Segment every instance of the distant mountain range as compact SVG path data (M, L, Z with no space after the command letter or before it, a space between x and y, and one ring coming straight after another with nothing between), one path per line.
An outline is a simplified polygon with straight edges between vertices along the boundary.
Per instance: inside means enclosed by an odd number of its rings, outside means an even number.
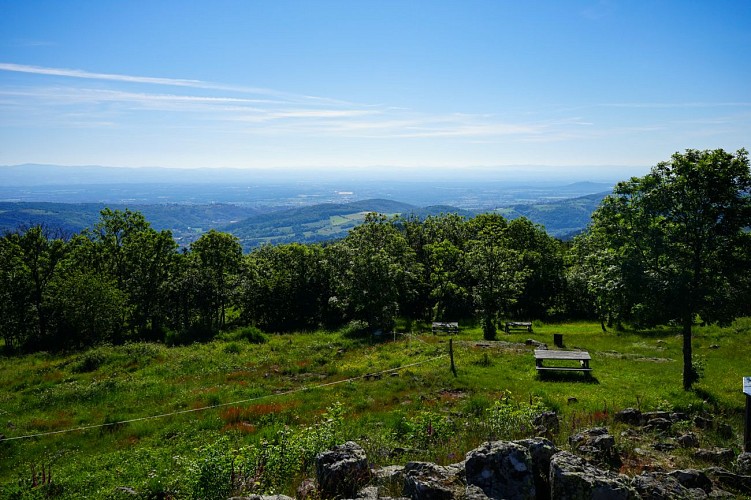
M4 232L39 224L71 235L94 225L99 217L99 211L106 206L112 209L128 209L140 211L156 230L170 229L180 245L187 245L206 231L213 228L236 235L246 250L268 243L275 244L296 242L305 243L318 242L345 237L348 231L363 221L367 213L375 212L387 215L412 215L422 218L432 215L455 213L470 218L479 212L443 205L421 207L391 200L374 199L339 204L327 203L296 208L261 211L255 208L228 204L174 204L122 205L87 203L6 202L0 202L0 231ZM585 228L592 212L607 193L591 195L546 203L518 204L494 210L510 219L523 216L545 227L550 235L566 240Z

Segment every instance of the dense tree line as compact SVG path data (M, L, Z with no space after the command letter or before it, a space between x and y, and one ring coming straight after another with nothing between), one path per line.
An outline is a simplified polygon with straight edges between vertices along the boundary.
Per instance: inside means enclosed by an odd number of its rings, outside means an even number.
M192 341L209 339L228 326L250 325L277 332L334 328L353 322L368 331L393 329L396 321L477 320L487 338L494 338L501 318L526 319L597 317L604 327L628 323L644 327L675 322L683 327L686 368L684 383L688 388L693 380L690 341L694 321L723 322L747 312L751 271L751 217L749 164L746 152L688 151L654 167L649 175L620 183L595 212L588 230L567 245L524 218L509 221L492 212L469 219L452 214L424 218L371 215L341 240L320 244L264 246L244 255L237 237L212 230L181 250L168 231L156 232L139 212L104 209L93 228L67 238L38 225L0 237L0 331L7 351L74 349L99 343L138 340Z
M39 225L0 237L0 329L7 351L75 349L103 342L121 343L130 340L207 340L228 326L253 325L266 331L285 332L339 326L353 321L366 330L392 330L398 317L419 321L481 318L487 337L492 338L500 316L541 317L556 313L564 278L563 245L524 218L509 222L499 215L487 214L469 220L450 214L420 220L371 214L345 238L326 244L288 244L262 247L243 255L238 239L229 234L210 230L187 248L179 249L169 231L156 232L139 212L104 209L92 229L66 238Z

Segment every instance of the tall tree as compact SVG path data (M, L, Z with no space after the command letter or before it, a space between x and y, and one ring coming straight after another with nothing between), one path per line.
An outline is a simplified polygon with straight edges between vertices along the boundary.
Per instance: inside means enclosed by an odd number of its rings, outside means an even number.
M292 244L275 246L267 245L255 250L246 256L241 280L243 312L246 321L255 323L263 329L275 331L289 331L299 329L313 328L321 324L324 305L329 296L328 276L323 263L323 249L318 245Z
M202 321L205 327L213 331L219 330L225 326L227 309L230 304L238 282L238 278L242 256L242 248L238 238L230 234L217 231L212 229L191 244L190 248L195 269L199 276L199 282L203 288L202 295L205 301L205 306L202 310Z
M469 222L462 216L455 214L443 214L436 217L427 217L423 224L424 243L423 252L424 256L422 261L426 271L433 320L446 321L469 317L473 314L473 303L471 291L471 278L465 263L465 246L472 236Z
M44 343L48 340L51 309L49 299L49 293L50 284L58 272L62 260L67 250L67 244L60 235L51 236L49 230L42 226L37 225L30 228L23 233L18 235L17 241L22 253L23 271L26 272L31 286L31 301L36 322L35 332L32 336L36 342ZM43 349L43 344L38 347Z
M516 317L543 318L556 306L563 288L563 254L560 243L555 239L547 234L543 227L535 224L525 217L521 217L510 221L505 232L505 237L508 247L520 253L523 268L527 271L520 293L512 308Z
M29 270L24 264L23 251L19 243L20 235L16 233L9 233L0 238L0 318L0 335L4 340L6 351L12 352L24 345L30 337L35 322L33 312L32 298L33 294Z
M408 302L421 273L413 251L404 237L387 217L373 213L367 216L365 222L351 231L344 240L326 249L333 274L334 294L329 302L340 307L346 318L366 321L371 329L382 329L386 331L393 328L401 303Z
M608 245L622 257L629 270L621 274L630 293L629 303L631 315L653 323L677 322L682 325L683 349L683 388L689 390L697 377L692 361L692 327L698 316L705 322L728 323L739 313L743 298L747 296L747 275L750 269L751 251L751 176L747 152L742 149L733 154L719 149L703 151L691 150L673 155L671 160L659 163L646 176L619 183L593 215L593 230L603 232Z
M80 245L77 252L86 266L94 265L99 273L113 279L116 286L125 297L127 306L121 309L122 326L130 330L131 334L142 338L157 339L162 337L161 324L164 316L167 293L167 285L176 255L177 247L170 231L156 232L140 212L128 210L113 210L106 208L100 212L100 220L88 234L93 246ZM104 282L109 278L103 276Z
M472 219L471 224L475 231L476 237L467 243L466 264L474 280L473 291L476 306L481 316L482 320L484 338L490 340L496 339L496 324L499 314L505 311L513 304L521 292L526 275L520 253L509 247L505 238L507 224L504 218L497 214L483 214Z

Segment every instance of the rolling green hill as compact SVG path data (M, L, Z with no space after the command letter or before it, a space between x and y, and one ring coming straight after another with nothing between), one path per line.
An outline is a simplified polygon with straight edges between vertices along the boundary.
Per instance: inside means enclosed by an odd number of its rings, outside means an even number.
M477 213L448 206L419 207L389 200L365 200L346 204L324 204L257 215L219 229L237 235L246 250L265 244L276 244L296 242L305 243L319 242L344 237L350 229L361 223L368 212L376 212L388 215L414 215L420 218L447 213L456 213L470 218ZM567 240L587 227L593 212L607 193L602 193L548 203L518 204L494 210L509 219L526 217L535 223L544 226L551 236Z
M599 205L601 201L608 193L600 193L548 203L526 204L518 204L503 208L496 209L496 211L508 219L514 219L520 217L526 217L535 223L544 226L550 235L564 240L569 239L585 229L590 222L591 214Z
M375 199L342 204L323 204L307 207L290 209L250 217L242 221L225 226L219 229L237 235L246 250L260 245L298 242L303 243L318 242L345 237L348 231L362 222L368 213L375 212L390 216L397 215L414 215L421 218L431 215L438 215L442 213L457 213L471 217L471 212L447 206L420 207L391 200Z
M99 220L99 212L106 207L123 210L127 208L141 212L156 230L171 230L178 243L187 244L204 232L212 228L222 226L258 213L258 209L229 204L165 204L129 205L86 203L4 202L0 202L0 232L12 231L39 224L43 225L52 231L59 231L67 235L77 233L94 225Z

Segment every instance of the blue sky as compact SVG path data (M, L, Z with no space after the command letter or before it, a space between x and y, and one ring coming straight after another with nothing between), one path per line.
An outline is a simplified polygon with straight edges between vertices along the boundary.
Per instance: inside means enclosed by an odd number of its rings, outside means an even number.
M734 150L751 147L751 2L746 0L515 1L323 0L294 1L80 0L0 0L0 164L39 163L118 166L307 168L388 166L420 169L549 165L562 169L627 167L636 175L684 148Z

